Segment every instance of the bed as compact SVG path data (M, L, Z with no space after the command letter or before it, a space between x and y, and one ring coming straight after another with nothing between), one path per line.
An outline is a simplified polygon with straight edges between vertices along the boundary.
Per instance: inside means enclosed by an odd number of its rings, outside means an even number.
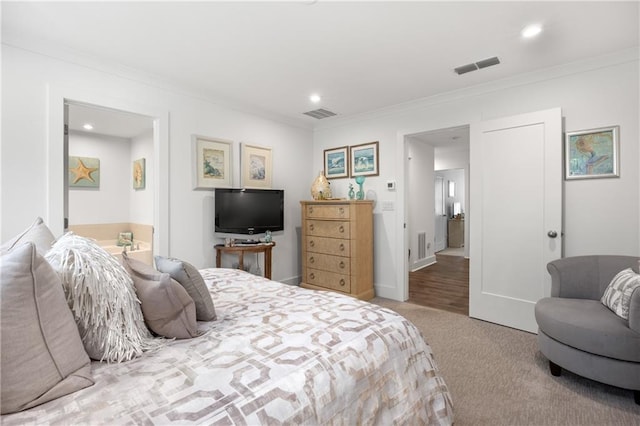
M416 327L399 315L387 309L340 294L301 289L232 269L207 269L200 271L212 295L218 317L217 321L197 323L202 336L191 339L169 341L160 348L125 363L92 362L93 386L22 412L2 416L2 425L43 424L191 424L242 425L267 424L453 424L453 407L447 386L438 372L431 350Z

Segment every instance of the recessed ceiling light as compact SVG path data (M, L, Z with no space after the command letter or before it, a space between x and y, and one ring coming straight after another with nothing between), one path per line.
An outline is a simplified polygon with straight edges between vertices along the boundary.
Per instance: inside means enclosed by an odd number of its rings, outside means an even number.
M87 123L83 125L83 128L86 130L93 130L94 126L88 123Z
M316 94L311 94L309 98L311 102L315 103L319 103L321 99L320 95Z
M541 26L537 24L533 24L526 27L522 30L521 34L523 38L532 38L536 36L541 33L542 29L542 27Z

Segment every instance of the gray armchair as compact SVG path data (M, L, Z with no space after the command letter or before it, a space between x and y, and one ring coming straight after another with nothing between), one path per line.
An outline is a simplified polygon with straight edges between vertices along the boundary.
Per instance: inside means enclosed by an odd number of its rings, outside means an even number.
M600 302L606 288L616 274L629 266L638 273L640 257L595 255L564 258L551 262L546 266L552 278L551 297L542 299L535 305L535 316L539 327L538 338L539 349L548 360L551 374L559 377L563 368L586 378L633 391L636 404L640 404L640 291L636 290L632 296L628 321L622 319Z

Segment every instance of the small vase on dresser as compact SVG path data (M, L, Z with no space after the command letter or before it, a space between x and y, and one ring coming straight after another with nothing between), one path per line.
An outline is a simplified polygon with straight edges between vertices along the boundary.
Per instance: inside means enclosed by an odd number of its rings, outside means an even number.
M327 290L341 292L363 300L374 298L373 277L373 201L369 200L355 201L339 200L319 201L301 201L302 213L302 278L301 287L319 290Z

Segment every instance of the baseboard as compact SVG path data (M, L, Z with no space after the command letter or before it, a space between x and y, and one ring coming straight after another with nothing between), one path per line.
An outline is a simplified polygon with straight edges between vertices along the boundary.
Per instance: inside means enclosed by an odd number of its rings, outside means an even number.
M428 266L432 265L436 263L436 257L437 256L434 255L427 257L416 262L412 265L411 264L410 272L414 272Z

